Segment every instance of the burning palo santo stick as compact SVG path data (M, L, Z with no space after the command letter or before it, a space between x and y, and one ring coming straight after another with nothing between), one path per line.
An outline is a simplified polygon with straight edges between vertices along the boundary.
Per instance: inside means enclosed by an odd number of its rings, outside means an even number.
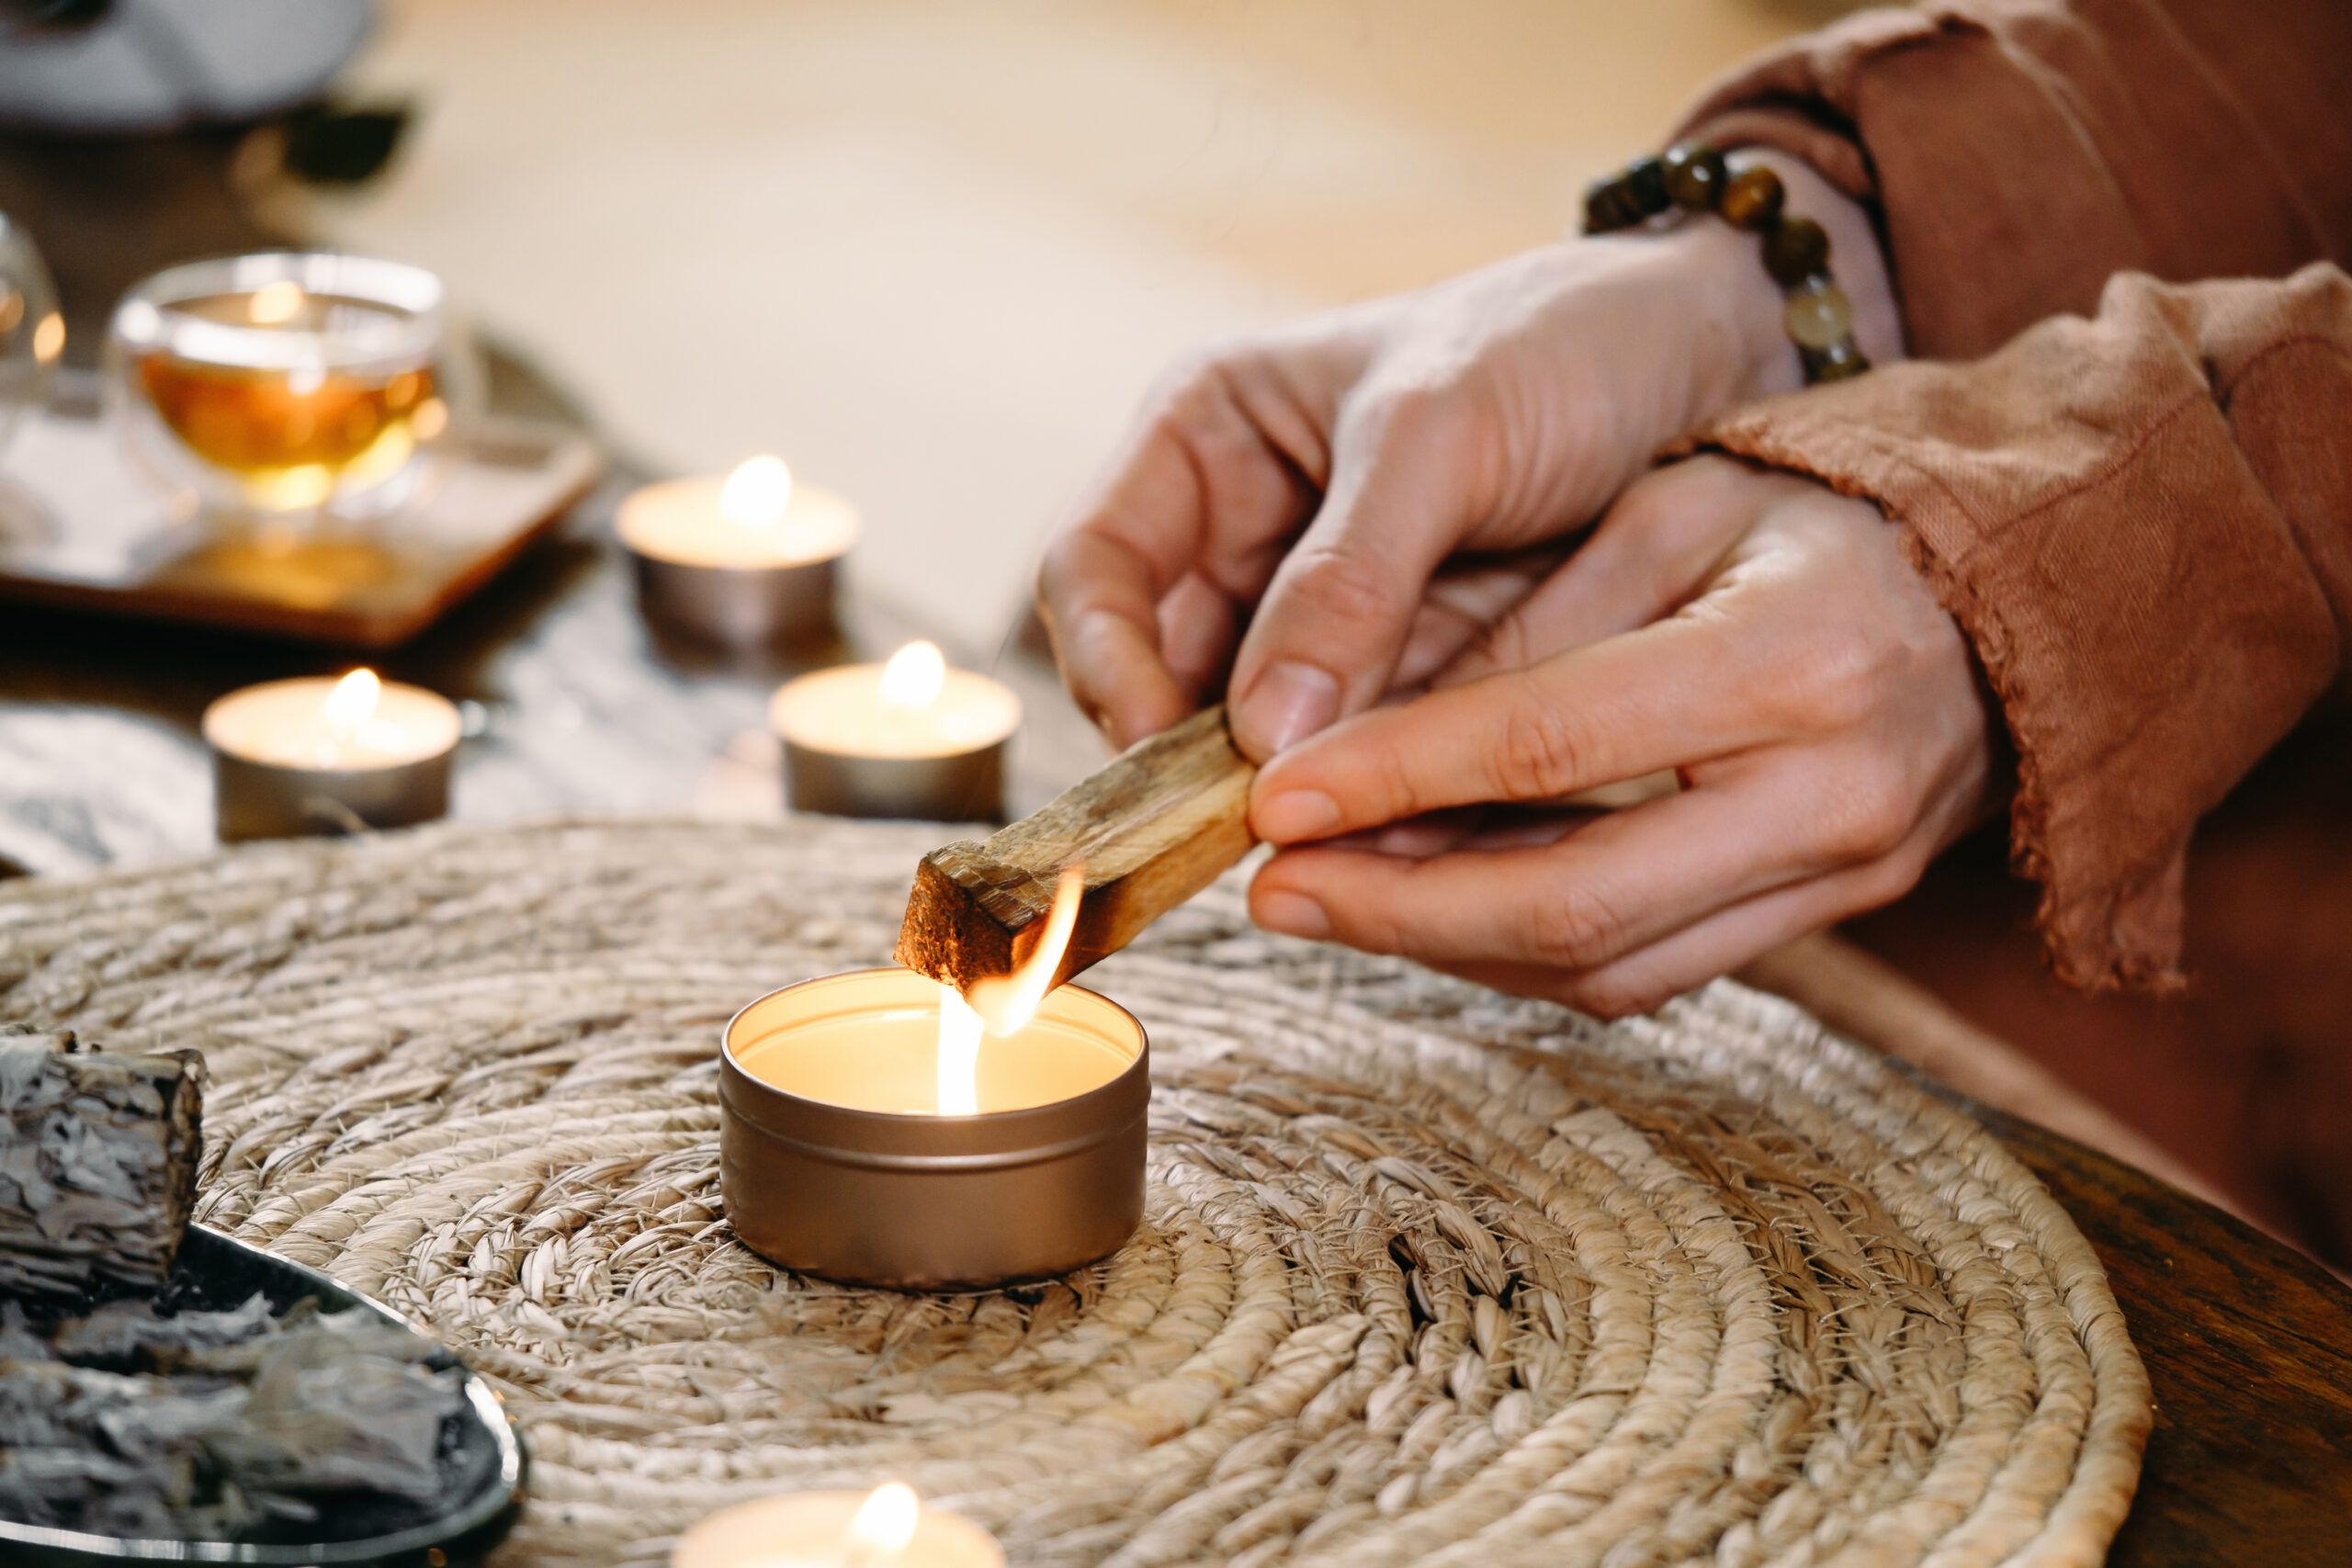
M1058 879L1069 867L1082 867L1084 885L1073 937L1050 983L1057 986L1125 944L1156 919L1206 886L1245 854L1254 842L1246 820L1253 767L1234 747L1220 705L1203 712L1135 746L1034 814L979 842L961 840L939 848L921 861L896 952L897 962L967 993L981 980L1010 974L1044 933Z

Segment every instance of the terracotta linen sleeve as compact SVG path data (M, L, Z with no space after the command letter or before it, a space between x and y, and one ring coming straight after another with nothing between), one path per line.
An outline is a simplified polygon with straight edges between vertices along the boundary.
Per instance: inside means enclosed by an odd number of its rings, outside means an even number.
M2074 985L2168 989L2179 984L2185 851L2195 824L2344 672L2352 620L2352 278L2318 263L2282 281L2229 280L2178 287L2132 274L2113 280L2095 318L2055 317L1972 365L1912 362L1749 406L1700 431L1690 443L1817 478L1844 492L1872 498L1905 529L1906 550L1973 643L1999 703L2020 762L2011 829L2015 863L2042 885L2040 921L2055 970Z
M1950 0L1903 10L1868 11L1762 56L1708 90L1678 131L1728 146L1769 145L1805 159L1848 193L1874 206L1911 352L1927 358L1976 358L2050 314L2092 311L2109 276L2131 269L2181 282L2218 276L2281 276L2311 260L2352 261L2352 7L2342 0Z

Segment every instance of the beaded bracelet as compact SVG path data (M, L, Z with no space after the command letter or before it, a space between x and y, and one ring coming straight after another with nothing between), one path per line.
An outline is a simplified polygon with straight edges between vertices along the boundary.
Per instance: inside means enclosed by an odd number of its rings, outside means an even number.
M1782 213L1785 187L1772 169L1758 165L1732 175L1721 152L1702 142L1680 142L1657 156L1646 156L1589 187L1586 195L1584 232L1593 235L1636 227L1672 208L1716 213L1738 228L1759 234L1764 267L1785 292L1784 326L1798 348L1807 384L1847 379L1871 367L1852 334L1852 307L1829 273L1829 240L1824 228L1810 219Z

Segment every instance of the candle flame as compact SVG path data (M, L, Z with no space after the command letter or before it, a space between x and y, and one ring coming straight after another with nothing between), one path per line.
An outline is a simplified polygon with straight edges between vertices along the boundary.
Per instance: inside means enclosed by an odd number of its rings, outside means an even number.
M914 1490L904 1483L891 1482L877 1487L862 1504L852 1519L845 1542L844 1562L848 1568L881 1568L898 1562L914 1538L919 1523L921 1504Z
M251 296L248 304L248 315L252 322L260 325L277 325L291 320L301 309L304 302L304 292L300 284L290 279L281 279L263 286Z
M788 508L794 485L786 464L775 456L759 456L747 459L733 469L722 487L719 498L720 512L729 521L746 527L773 528L781 523Z
M348 732L358 730L375 714L380 699L382 682L371 669L361 667L352 671L339 681L330 693L325 705L329 723L340 731Z
M886 664L880 679L880 694L884 704L915 712L929 707L937 700L944 684L946 667L944 654L936 645L924 639L903 646Z
M938 1112L944 1115L978 1114L977 1067L983 1032L1002 1038L1030 1022L1051 986L1073 933L1084 886L1083 868L1071 865L1061 874L1053 904L1037 942L1011 976L985 978L974 985L969 999L951 986L940 985L940 1019L936 1054Z
M986 1022L956 987L943 984L940 987L940 1010L936 1059L938 1114L945 1115L972 1115L978 1113L977 1076L978 1055Z
M970 988L969 1002L986 1022L989 1032L1002 1038L1028 1024L1052 987L1070 941L1084 890L1083 867L1072 864L1062 871L1047 919L1034 948L1009 976L982 978Z

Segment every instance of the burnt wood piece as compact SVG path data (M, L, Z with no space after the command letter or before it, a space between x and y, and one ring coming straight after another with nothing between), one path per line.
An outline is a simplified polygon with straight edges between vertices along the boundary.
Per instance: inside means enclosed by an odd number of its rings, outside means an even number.
M71 1032L0 1032L0 1297L77 1297L107 1281L147 1293L164 1290L193 1204L200 1137L202 1057L193 1051L147 1055L76 1050Z
M1222 707L1217 705L1138 743L1032 815L980 842L958 840L933 852L920 862L896 953L899 964L966 991L979 979L1010 973L1036 939L1023 934L1042 927L1064 868L1082 864L1085 888L1071 942L1053 980L1057 985L1126 944L1160 915L1190 897L1245 855L1254 842L1246 819L1254 767L1233 746Z

